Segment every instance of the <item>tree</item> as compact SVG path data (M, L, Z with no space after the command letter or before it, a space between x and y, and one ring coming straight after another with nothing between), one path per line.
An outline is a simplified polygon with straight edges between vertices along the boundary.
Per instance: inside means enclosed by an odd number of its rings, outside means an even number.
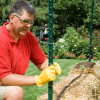
M49 18L48 14L49 16L49 4L48 0L34 0L32 3L32 0L28 0L34 7L36 11L35 18L34 17L35 21L33 22L35 22L33 26L32 25L31 30L35 36L38 36L39 36L40 28L38 27L43 26L45 26L45 24L48 24ZM38 34L38 35L37 35L37 34Z
M5 22L9 20L9 13L10 7L13 2L17 1L18 0L0 0L0 26Z
M76 28L75 29L84 25L87 29L88 28L90 27L91 15L91 6L92 0L53 0L54 2L54 8L53 12L54 16L53 14L54 20L54 40L56 41L59 37L63 36L64 33L66 33L66 27L72 26ZM35 19L35 21L34 26L31 27L31 31L38 30L35 32L34 33L38 34L39 32L39 28L37 27L42 26L49 23L48 20L49 22L49 1L47 0L26 0L28 1L33 5L36 10ZM9 19L9 11L11 4L15 2L16 1L18 0L0 0L0 25L1 25ZM98 29L100 26L100 17L99 19L100 13L99 14L100 10L100 4L98 0L94 0L94 4L93 17L93 27L94 29Z
M56 16L56 18L54 20L54 24L57 25L58 25L56 29L54 30L57 32L55 32L57 35L54 35L55 38L57 38L57 36L60 37L64 34L66 30L65 31L66 27L71 26L75 27L77 30L77 27L82 26L84 23L84 19L88 18L87 17L87 13L88 13L85 8L84 2L81 0L59 0L55 3L54 4L54 13ZM59 35L58 35L58 31L59 31Z

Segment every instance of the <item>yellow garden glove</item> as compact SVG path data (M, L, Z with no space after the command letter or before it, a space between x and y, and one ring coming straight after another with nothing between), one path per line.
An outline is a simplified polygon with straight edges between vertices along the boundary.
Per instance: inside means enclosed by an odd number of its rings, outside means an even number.
M55 74L59 75L60 73L61 75L61 69L58 63L54 62L53 64L55 67L54 66L55 70Z
M50 81L55 80L56 76L55 75L55 71L54 66L50 65L52 66L47 67L43 70L39 76L36 75L35 77L35 81L38 86L44 86L42 85Z

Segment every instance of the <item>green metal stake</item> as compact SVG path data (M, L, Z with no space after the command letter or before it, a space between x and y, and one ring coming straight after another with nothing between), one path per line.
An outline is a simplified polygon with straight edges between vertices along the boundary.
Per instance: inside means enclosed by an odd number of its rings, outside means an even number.
M89 62L91 62L91 49L92 37L92 31L93 19L93 12L94 0L92 0L91 11L91 19L90 32L90 39L89 52Z
M53 63L53 0L49 0L49 65L52 65ZM53 97L53 81L52 81L48 83L48 100L54 100L52 99Z

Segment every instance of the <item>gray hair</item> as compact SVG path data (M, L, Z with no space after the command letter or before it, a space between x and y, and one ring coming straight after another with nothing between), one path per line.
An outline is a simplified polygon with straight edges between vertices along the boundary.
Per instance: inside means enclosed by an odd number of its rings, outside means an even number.
M35 14L36 11L35 10L33 6L27 1L16 1L16 2L12 4L11 9L10 7L9 15L15 13L20 14L18 15L22 15L23 14L23 10L25 10L29 13L31 14Z

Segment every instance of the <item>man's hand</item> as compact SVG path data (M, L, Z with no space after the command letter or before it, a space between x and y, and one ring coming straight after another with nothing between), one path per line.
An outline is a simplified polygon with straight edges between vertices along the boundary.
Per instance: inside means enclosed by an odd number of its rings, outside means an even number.
M59 65L59 63L58 65L55 61L53 64L54 65L52 65L48 67L48 66L43 70L39 76L36 75L35 77L35 81L38 86L44 86L42 85L50 81L55 80L56 76L54 75L58 75L61 74L61 69Z
M54 66L50 66L48 67L47 67L43 70L39 76L36 75L35 77L35 81L38 86L44 86L42 85L50 81L55 80L56 76L55 75L55 71Z
M60 73L61 75L61 69L58 63L54 62L53 65L55 69L55 74L59 75Z

